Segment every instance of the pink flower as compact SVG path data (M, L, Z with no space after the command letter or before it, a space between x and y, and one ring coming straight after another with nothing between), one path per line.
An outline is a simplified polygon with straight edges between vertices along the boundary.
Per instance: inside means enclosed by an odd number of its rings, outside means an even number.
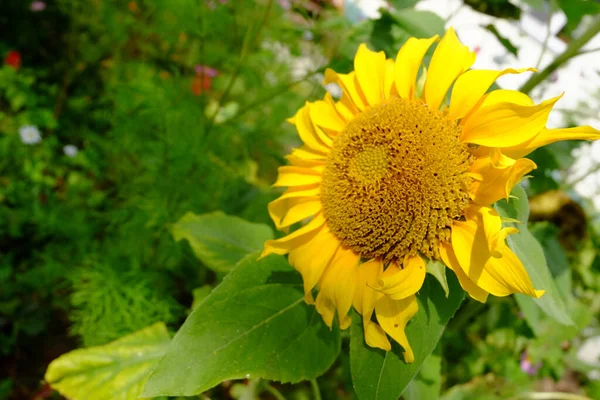
M196 65L195 68L196 74L199 76L204 76L212 78L218 75L218 71L215 69L202 65Z
M31 11L36 12L42 11L46 8L46 4L42 1L35 1L31 3L30 7Z
M533 365L531 358L528 354L526 350L521 354L520 363L520 367L522 371L531 376L535 375L538 372L542 365L541 361L534 364Z

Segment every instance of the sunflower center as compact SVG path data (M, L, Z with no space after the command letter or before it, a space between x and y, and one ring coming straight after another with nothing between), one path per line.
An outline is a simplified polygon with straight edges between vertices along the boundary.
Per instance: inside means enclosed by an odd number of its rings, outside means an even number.
M465 175L473 159L468 147L459 140L461 131L456 122L448 120L443 113L429 108L423 102L393 98L388 102L365 111L354 119L335 140L324 171L321 197L326 219L331 230L341 242L365 258L381 257L387 261L418 252L431 259L439 259L439 241L449 241L451 221L460 218L469 202L467 188L471 178Z

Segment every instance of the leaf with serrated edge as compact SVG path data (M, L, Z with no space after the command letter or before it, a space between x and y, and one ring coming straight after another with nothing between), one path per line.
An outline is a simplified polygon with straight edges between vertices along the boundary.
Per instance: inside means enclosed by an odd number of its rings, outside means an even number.
M247 257L195 308L174 338L167 352L147 382L143 395L149 397L161 395L178 396L191 396L201 393L225 380L243 378L249 376L285 382L297 382L317 377L326 371L336 359L340 349L340 337L338 328L330 330L324 323L314 307L306 304L300 275L291 268L283 256L272 255L257 261L257 253Z
M432 353L441 336L446 325L458 308L464 297L464 293L453 273L449 273L447 278L451 294L446 298L444 292L438 283L433 281L434 277L427 277L417 297L419 302L419 311L411 320L406 330L408 338L415 355L415 362L411 364L406 364L403 359L401 347L392 341L392 350L387 352L382 350L369 347L365 342L362 320L358 314L354 313L351 331L350 355L351 359L351 371L354 388L359 398L369 400L393 400L397 399L422 366L424 362Z
M106 345L82 349L78 349L65 354L51 362L45 375L45 379L52 388L71 400L133 400L138 398L150 373L164 354L170 342L170 337L164 324L160 322L123 337Z
M519 233L508 235L507 244L520 259L529 275L535 288L546 290L545 294L538 299L520 294L515 295L519 303L533 302L538 306L549 316L564 325L574 325L564 302L548 268L542 247L529 230L526 223L520 224L505 221L503 225L519 229ZM512 190L510 201L502 200L498 201L495 207L501 216L515 219L521 221L528 221L529 213L529 206L527 197L525 192L519 185Z
M249 222L243 219L219 212L197 215L189 211L171 227L171 232L176 241L187 240L195 254L208 268L221 272L228 272L242 259L247 255L262 249L266 240L273 239L273 232L267 225Z

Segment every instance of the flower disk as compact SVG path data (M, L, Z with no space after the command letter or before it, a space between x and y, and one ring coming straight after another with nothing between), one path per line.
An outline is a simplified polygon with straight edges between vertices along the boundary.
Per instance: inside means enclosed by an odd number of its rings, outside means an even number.
M345 245L364 258L380 257L388 261L419 252L429 258L439 259L438 242L450 240L451 222L460 218L469 203L468 186L472 179L466 174L473 161L468 146L460 141L461 131L456 122L447 119L443 113L429 108L420 100L412 101L393 97L387 102L366 111L352 120L335 140L323 173L322 199L324 215L333 234Z

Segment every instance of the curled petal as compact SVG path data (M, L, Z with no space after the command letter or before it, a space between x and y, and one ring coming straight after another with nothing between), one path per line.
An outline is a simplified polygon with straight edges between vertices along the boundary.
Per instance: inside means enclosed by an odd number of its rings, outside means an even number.
M448 115L448 119L460 119L467 115L476 104L480 101L482 97L494 82L501 76L507 74L517 74L529 71L536 71L535 68L514 69L510 68L499 71L493 70L470 70L459 76L454 85L452 91Z
M460 266L471 280L477 285L486 291L496 296L504 296L514 293L521 293L536 297L541 296L544 291L535 290L525 269L516 255L506 246L499 246L497 241L498 237L508 233L501 233L501 219L495 210L487 207L472 207L466 214L467 221L461 222L454 222L452 229L452 248ZM501 257L495 257L492 253L498 251Z
M319 202L320 187L314 188L302 188L302 190L294 190L290 189L277 199L269 203L268 208L270 216L278 230L309 217L321 210L321 205L318 206L313 203ZM311 214L309 209L318 210Z
M489 293L473 282L466 274L458 262L451 245L447 243L443 243L440 247L440 253L443 263L454 272L457 277L462 288L474 299L480 302L485 303L489 294Z
M408 322L418 311L418 303L414 295L401 300L393 300L386 296L382 296L377 302L375 306L377 320L384 331L403 347L404 351L403 355L406 363L414 363L414 354L406 336L405 329Z
M551 110L554 105L563 95L542 102L538 105L530 106L519 105L515 103L503 102L483 106L472 113L463 125L463 134L461 138L462 142L492 147L505 147L514 146L526 142L535 136L544 128Z
M581 126L577 127L556 129L542 129L539 134L527 141L515 146L502 148L502 152L510 157L515 158L523 157L540 147L559 141L568 140L596 140L600 139L600 131L590 126Z
M476 176L469 188L469 193L473 201L481 205L490 205L503 198L508 199L513 188L526 174L536 168L536 164L531 160L523 158L518 160L514 160L503 155L499 149L493 149L487 156L476 160L472 165L469 172Z
M378 281L374 289L395 300L400 300L415 294L422 287L426 274L426 270L425 263L419 255L410 255L405 257L402 270L399 268L395 262L392 262Z
M391 345L383 329L376 323L371 320L375 307L376 302L382 295L371 288L375 285L378 278L383 272L383 264L381 260L377 259L373 259L360 265L357 274L356 288L353 303L354 307L358 313L362 315L365 340L368 345L372 347L380 348L387 351L391 350Z

